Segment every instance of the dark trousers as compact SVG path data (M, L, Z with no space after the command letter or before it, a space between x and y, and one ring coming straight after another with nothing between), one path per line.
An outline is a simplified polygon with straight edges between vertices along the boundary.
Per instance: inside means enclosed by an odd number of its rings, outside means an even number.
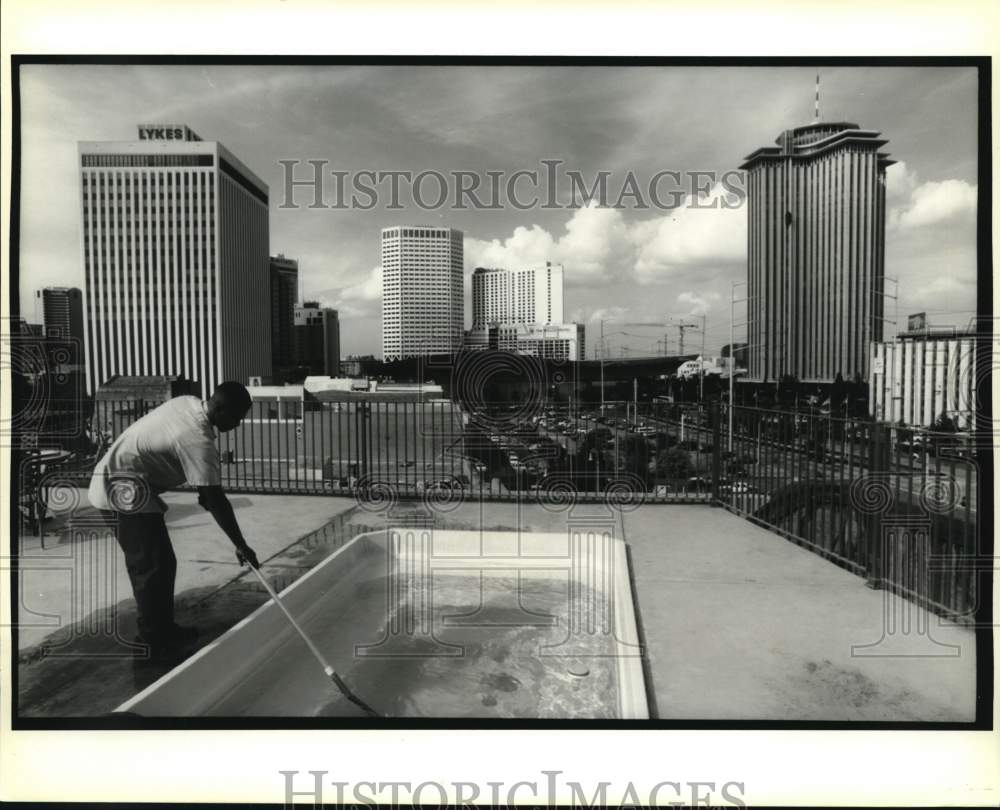
M137 607L137 622L140 635L148 643L160 643L167 639L174 622L174 587L176 571L176 559L162 513L143 513L131 514L117 513L117 541L123 552Z

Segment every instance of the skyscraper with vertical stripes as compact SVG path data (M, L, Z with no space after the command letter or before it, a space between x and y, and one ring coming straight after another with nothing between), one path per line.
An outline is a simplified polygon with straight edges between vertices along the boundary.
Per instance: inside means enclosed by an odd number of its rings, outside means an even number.
M885 232L885 180L887 167L895 162L879 150L888 142L878 132L850 123L816 122L783 132L774 145L753 151L741 167L747 174L748 236L748 381L773 382L788 374L804 382L831 383L840 372L846 380L858 375L867 380L871 342L883 339L883 315Z
M137 141L79 142L82 213L81 248L85 279L86 351L87 385L91 394L112 375L182 375L197 382L206 397L219 382L271 375L271 323L269 279L268 187L220 143L202 140L184 124L139 125Z

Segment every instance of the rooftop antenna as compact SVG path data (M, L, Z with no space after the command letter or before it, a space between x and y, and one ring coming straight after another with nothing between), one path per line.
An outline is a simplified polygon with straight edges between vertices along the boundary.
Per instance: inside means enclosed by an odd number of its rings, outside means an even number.
M819 95L820 93L820 76L817 72L816 78L815 93L815 120L818 122L820 118Z

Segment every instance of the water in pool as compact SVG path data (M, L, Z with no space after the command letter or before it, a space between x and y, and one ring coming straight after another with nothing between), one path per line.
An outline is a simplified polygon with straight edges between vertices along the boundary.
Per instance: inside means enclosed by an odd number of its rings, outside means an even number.
M602 597L587 586L574 585L572 602L567 578L547 572L506 572L434 575L429 623L422 629L413 606L427 590L387 603L387 580L378 577L350 585L350 597L346 599L341 585L306 616L305 629L355 692L382 714L392 717L611 718L618 715L617 682L613 637L602 632L586 632L573 637L574 646L567 645L571 603L575 615L601 617ZM210 709L208 714L232 716L291 716L320 717L361 716L360 710L342 698L298 637L290 635L267 662ZM340 615L331 615L325 603L339 606Z

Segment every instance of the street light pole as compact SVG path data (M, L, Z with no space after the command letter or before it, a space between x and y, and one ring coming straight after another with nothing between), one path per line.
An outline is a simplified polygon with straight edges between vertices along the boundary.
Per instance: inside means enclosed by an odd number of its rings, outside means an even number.
M729 353L729 394L727 407L728 413L728 451L732 453L733 431L733 415L734 373L735 369L734 356L735 300L735 291L736 283L733 281L731 289L731 307L730 330Z
M732 452L733 438L734 390L734 380L736 367L734 343L735 337L735 319L736 291L737 287L749 284L745 281L733 281L731 285L731 308L729 354L729 380L728 425L728 450Z
M706 315L702 313L701 317L702 321L702 329L701 364L699 381L699 402L704 403L704 367L705 345Z

